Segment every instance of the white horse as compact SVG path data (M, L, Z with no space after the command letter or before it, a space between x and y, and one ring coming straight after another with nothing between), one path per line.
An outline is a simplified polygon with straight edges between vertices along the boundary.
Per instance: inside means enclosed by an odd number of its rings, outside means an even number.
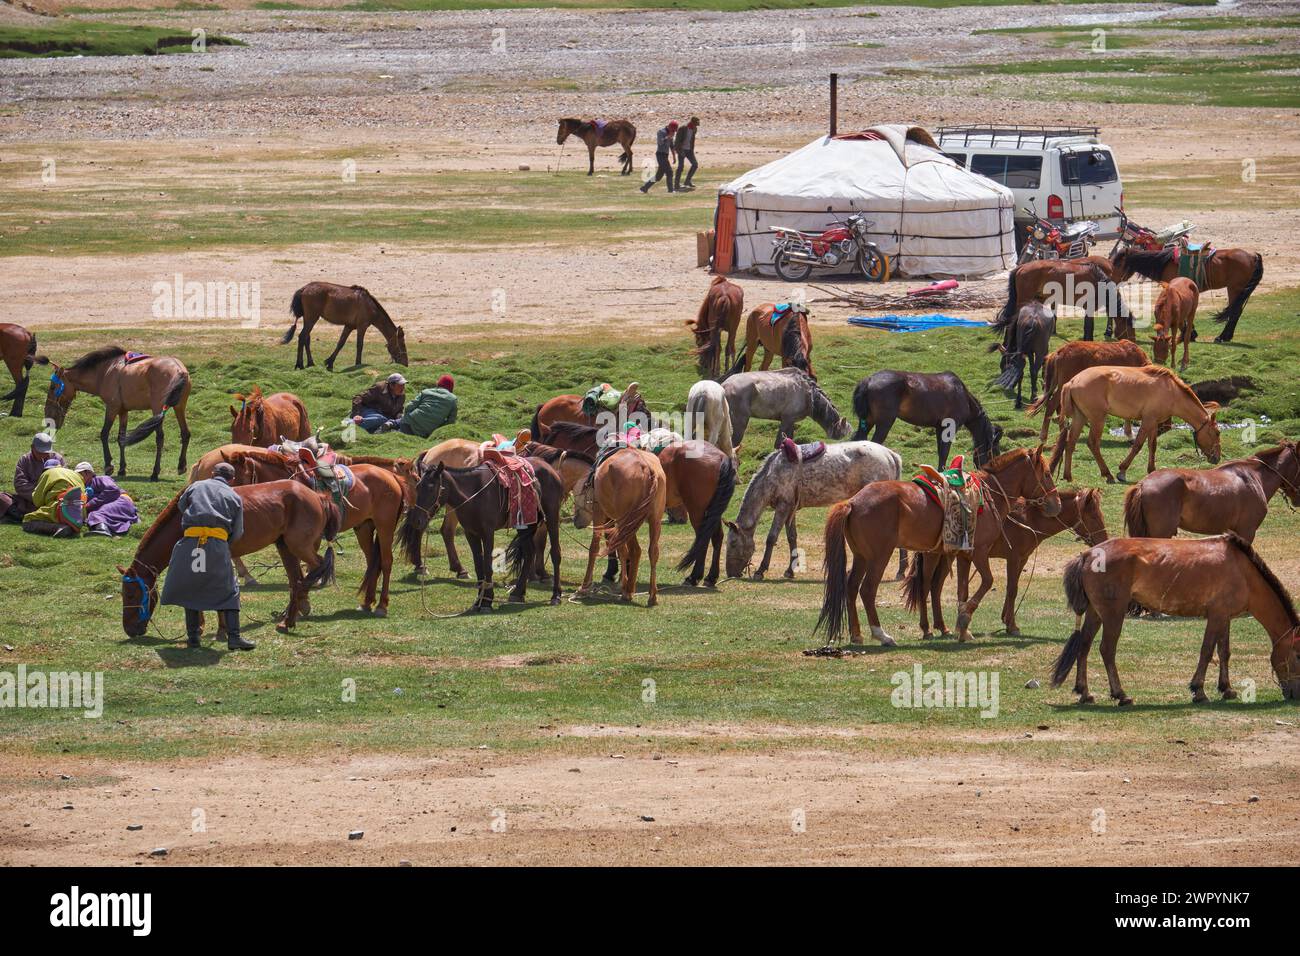
M689 391L686 410L696 437L709 443L730 457L735 465L738 461L739 447L732 444L731 415L725 391L722 385L712 380L702 380L693 385Z
M754 531L765 509L771 506L775 510L762 561L754 576L761 579L768 567L781 527L785 527L792 555L784 576L794 578L798 548L795 518L799 508L831 505L851 497L872 481L901 479L902 460L899 454L884 446L868 441L852 441L827 445L823 455L806 462L790 462L781 449L769 455L746 488L736 522L726 522L729 529L726 544L726 572L729 577L740 577L750 563L755 550Z

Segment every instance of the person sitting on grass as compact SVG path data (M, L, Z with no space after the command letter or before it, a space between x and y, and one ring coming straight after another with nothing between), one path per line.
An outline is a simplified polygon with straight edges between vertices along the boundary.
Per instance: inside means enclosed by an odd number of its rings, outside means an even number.
M75 471L84 483L87 494L85 509L85 524L87 532L110 537L125 535L140 519L133 501L110 476L96 476L94 468L87 460L77 464Z
M81 477L74 471L64 466L61 460L50 458L45 461L44 470L32 493L33 510L23 518L23 528L25 532L63 538L75 537L80 534L84 518L85 488Z
M368 432L372 433L389 431L400 426L403 413L406 379L402 374L394 372L383 383L377 383L353 397L351 415L353 421Z
M33 437L30 449L19 458L15 467L13 492L8 493L0 492L0 520L19 522L33 509L33 492L42 475L47 461L53 460L61 465L65 463L63 457L53 450L54 438L46 433L39 433Z
M436 387L424 389L406 405L400 426L400 432L426 438L439 428L455 422L457 418L458 400L454 393L454 380L451 375L445 374L438 379Z

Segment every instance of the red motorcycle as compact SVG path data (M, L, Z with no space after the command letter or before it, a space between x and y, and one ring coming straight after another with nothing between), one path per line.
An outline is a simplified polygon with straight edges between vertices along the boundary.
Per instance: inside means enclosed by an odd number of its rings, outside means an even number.
M888 280L890 269L888 258L867 237L869 227L874 224L855 213L842 222L835 222L821 234L807 233L784 227L773 227L775 252L773 262L776 273L784 280L790 282L801 282L807 279L814 269L834 269L850 261L870 281L883 282Z
M1142 251L1160 251L1168 246L1181 240L1194 230L1195 226L1185 221L1177 225L1168 227L1158 233L1131 221L1121 208L1115 207L1120 220L1120 228L1117 240L1110 253L1112 257L1120 248L1131 249L1135 248Z
M1029 209L1024 209L1026 213L1033 217L1034 223L1029 229L1026 243L1020 252L1019 264L1045 259L1072 259L1086 257L1096 240L1095 236L1099 227L1095 221L1078 221L1059 227L1039 217Z

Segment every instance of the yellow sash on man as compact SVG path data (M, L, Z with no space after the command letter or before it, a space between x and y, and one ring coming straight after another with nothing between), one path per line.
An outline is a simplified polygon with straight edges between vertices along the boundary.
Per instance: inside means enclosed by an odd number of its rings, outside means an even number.
M228 533L225 529L217 527L194 526L184 529L182 536L190 538L199 538L198 542L200 547L206 546L208 538L215 538L224 541L228 540Z

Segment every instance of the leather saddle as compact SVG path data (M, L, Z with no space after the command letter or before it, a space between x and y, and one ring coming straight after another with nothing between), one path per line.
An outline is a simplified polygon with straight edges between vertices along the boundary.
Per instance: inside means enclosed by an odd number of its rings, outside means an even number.
M786 460L794 464L805 463L814 460L824 454L826 447L825 441L817 441L809 443L799 444L789 437L783 437L780 447Z

